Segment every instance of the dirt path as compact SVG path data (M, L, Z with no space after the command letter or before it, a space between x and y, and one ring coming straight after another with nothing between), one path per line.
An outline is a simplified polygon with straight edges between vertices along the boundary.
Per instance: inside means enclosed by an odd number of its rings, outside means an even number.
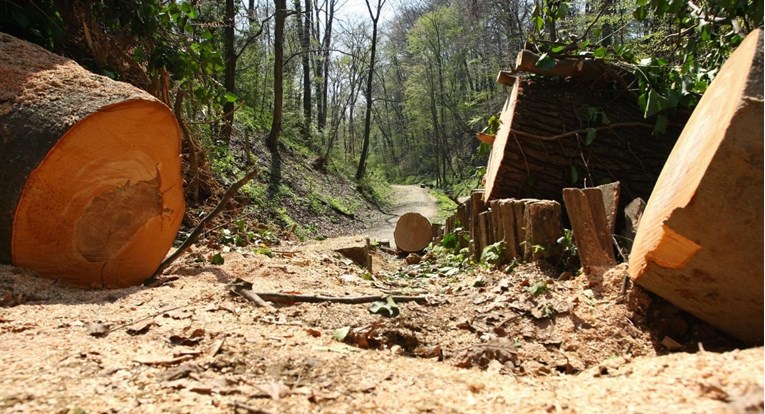
M392 185L394 192L393 199L395 203L393 213L387 216L384 221L377 224L372 227L365 233L373 239L378 240L390 240L392 248L394 247L393 234L396 224L400 216L409 212L417 212L432 221L437 215L438 209L435 199L430 194L427 188L422 188L416 185Z

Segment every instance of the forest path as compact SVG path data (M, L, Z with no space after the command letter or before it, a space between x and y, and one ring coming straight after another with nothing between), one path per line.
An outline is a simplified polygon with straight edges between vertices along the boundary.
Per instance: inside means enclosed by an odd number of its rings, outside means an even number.
M395 248L393 237L394 230L399 217L409 212L417 212L432 221L436 216L438 211L438 207L435 198L431 196L427 188L423 188L417 185L392 185L394 192L392 198L394 202L393 210L391 214L387 214L385 220L374 225L365 232L371 239L380 240L390 240L391 247Z

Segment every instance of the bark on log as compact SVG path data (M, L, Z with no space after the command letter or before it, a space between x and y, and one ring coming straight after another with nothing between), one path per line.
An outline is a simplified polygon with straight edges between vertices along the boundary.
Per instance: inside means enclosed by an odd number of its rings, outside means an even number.
M526 261L546 260L555 266L561 258L561 252L559 247L557 241L563 234L562 216L561 207L558 202L545 200L526 202L524 214L525 242L525 253L524 257Z
M700 101L670 156L645 209L630 257L630 275L635 282L703 320L752 345L762 345L763 338L763 32L760 28L750 34L726 62Z
M609 76L617 76L609 71L609 67L602 60L586 59L554 59L555 65L549 68L541 68L536 65L539 59L538 55L529 50L522 50L518 55L516 61L516 66L512 72L503 76L501 72L497 79L506 82L507 78L520 72L526 72L551 77L555 76L566 77L570 77L579 81L591 81L603 79Z
M495 140L487 167L484 200L507 198L532 198L562 201L561 189L572 186L585 187L604 182L620 181L623 199L629 200L639 197L648 198L667 157L684 124L684 117L679 115L669 125L664 136L652 136L655 119L644 119L635 99L612 83L595 82L591 83L570 80L535 78L518 78L501 113L501 124ZM588 144L587 135L591 127L596 137Z
M432 231L431 224L427 218L415 212L411 212L403 215L399 218L394 231L394 240L398 249L408 253L418 252L424 249L432 240Z
M575 242L584 272L588 275L599 276L616 264L612 242L612 234L609 229L609 225L602 190L598 188L588 188L584 189L568 188L563 190L563 196L573 232Z
M0 33L0 128L0 262L33 269L43 276L59 279L68 284L83 287L124 287L139 283L152 275L172 244L184 213L184 203L180 170L180 132L173 113L155 98L129 85L90 73L73 62L6 34Z
M469 208L469 230L471 239L475 241L475 243L471 244L471 253L476 260L480 260L481 250L480 243L478 239L479 223L478 217L480 213L484 212L487 207L483 200L483 190L472 190Z

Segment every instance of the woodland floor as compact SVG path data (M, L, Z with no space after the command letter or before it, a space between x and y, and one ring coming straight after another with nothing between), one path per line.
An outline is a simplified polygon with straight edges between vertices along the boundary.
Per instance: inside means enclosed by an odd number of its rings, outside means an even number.
M343 237L311 242L283 241L271 247L273 258L244 249L224 253L225 264L216 266L198 258L211 256L214 246L201 244L168 269L160 286L104 291L84 291L67 288L18 268L0 267L0 413L305 413L368 413L611 412L680 413L763 412L763 349L744 347L661 300L624 281L624 264L611 270L601 280L578 276L566 280L542 262L497 270L463 269L425 254L420 263L408 265L403 258L378 250L373 252L373 277L362 277L366 271L334 251L339 247L363 243L363 237ZM252 282L254 291L343 297L388 294L427 296L427 304L399 303L400 315L390 318L368 312L369 304L307 303L262 308L232 293L229 284L239 278ZM343 343L335 338L337 330L347 331Z

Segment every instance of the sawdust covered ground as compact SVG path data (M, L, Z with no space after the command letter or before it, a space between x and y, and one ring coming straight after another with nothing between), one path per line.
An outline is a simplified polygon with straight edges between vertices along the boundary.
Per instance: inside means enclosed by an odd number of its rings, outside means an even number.
M597 281L580 276L564 281L544 265L527 264L505 271L457 270L427 257L414 266L382 251L375 252L373 278L362 278L364 270L333 251L337 246L357 243L349 238L304 244L288 243L273 247L274 258L247 252L224 254L225 265L196 262L192 253L172 267L163 286L106 291L72 290L19 269L0 266L0 411L6 413L165 413L432 412L436 413L479 412L763 412L763 348L737 350L742 346L635 287L622 285L624 268L616 268ZM368 312L368 304L307 303L261 308L231 293L228 284L239 277L253 283L253 291L335 296L388 295L428 295L428 304L399 303L400 316L388 318ZM333 336L340 328L347 332L342 343ZM202 248L196 254L210 254Z

